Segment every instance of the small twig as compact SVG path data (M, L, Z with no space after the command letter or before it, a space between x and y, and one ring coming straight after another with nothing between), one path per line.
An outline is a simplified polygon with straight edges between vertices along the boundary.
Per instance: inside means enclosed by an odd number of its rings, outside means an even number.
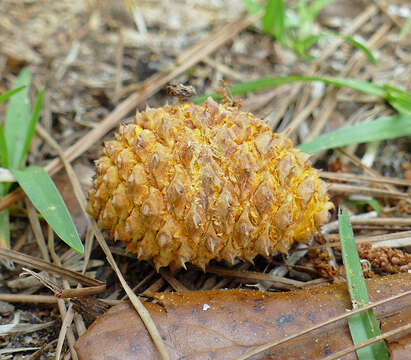
M43 344L40 349L27 358L27 360L35 360L44 353L45 349L46 350L55 344L58 340L59 339L54 339L56 340L53 340L47 344Z
M380 176L371 176L359 174L344 173L338 172L334 173L325 171L320 171L319 174L322 178L339 180L342 181L365 182L378 183L389 184L403 186L411 186L411 181L405 179L395 178Z
M182 291L189 290L182 284L173 276L171 274L167 269L161 268L159 271L160 275L162 276L164 280L166 280L169 285L176 291Z
M265 281L273 283L279 283L283 285L291 286L293 288L300 288L304 286L304 283L299 281L286 278L285 277L277 276L267 273L262 273L250 271L231 270L220 267L214 266L210 266L206 268L206 272L211 273L222 276L228 276L232 277L258 281Z
M3 301L15 303L29 303L33 304L40 303L44 303L53 304L57 302L57 298L55 296L47 295L41 295L19 294L4 294L0 293L0 301Z
M27 255L13 250L0 248L0 258L5 258L11 260L24 266L36 269L42 271L46 271L50 273L58 275L64 278L76 281L84 285L90 286L99 287L101 292L105 290L105 284L100 281L81 274L56 265L50 263L44 260Z
M371 243L373 247L384 247L388 246L393 248L398 247L403 247L411 245L411 231L402 231L402 232L371 236L355 236L356 244ZM299 248L290 250L292 252L305 251L311 249L321 249L327 247L339 247L341 246L340 242L329 242L331 243L310 246L304 247ZM335 235L335 238L339 238L339 235ZM397 240L394 244L391 242Z
M369 187L352 185L344 184L332 183L328 183L328 191L331 193L357 194L366 195L371 195L377 197L382 197L398 199L409 199L409 194L397 191L378 189L373 188Z
M63 319L59 334L58 340L56 348L56 360L59 360L61 356L61 352L64 342L65 339L67 335L74 317L74 313L72 308L73 306L71 303L68 308L63 317Z
M117 264L114 259L106 242L94 219L90 219L94 233L99 244L105 254L108 261L112 268L116 274L122 286L147 329L161 356L163 360L168 360L169 358L166 348L159 332L150 314L140 300L132 290L127 283L124 278Z
M28 198L26 198L25 201L28 213L29 220L34 234L35 239L42 255L43 259L49 262L50 262L50 256L48 252L47 247L41 227L37 212L36 211L34 207Z

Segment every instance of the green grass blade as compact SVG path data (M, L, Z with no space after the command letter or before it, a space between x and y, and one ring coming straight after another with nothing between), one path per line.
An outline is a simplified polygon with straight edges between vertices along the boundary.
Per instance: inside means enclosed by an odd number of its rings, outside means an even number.
M264 32L270 34L276 38L280 43L284 44L285 20L285 8L283 0L268 0L265 8L265 12L262 19L263 28Z
M0 124L0 153L1 163L0 163L3 168L8 168L8 156L7 145L3 128Z
M411 93L395 88L389 85L384 85L383 87L387 94L386 96L387 100L394 108L400 112L408 114L411 114Z
M411 112L411 94L405 91L386 85L382 86L374 84L370 82L346 78L307 76L291 75L293 76L281 77L268 77L237 84L230 86L229 89L233 95L240 95L269 88L288 83L299 82L322 82L328 85L332 85L338 87L344 87L385 99L395 108L404 110L407 114ZM194 98L194 103L202 103L208 96L212 96L215 99L220 99L221 97L214 93L212 94Z
M22 170L10 169L19 184L37 209L60 238L69 246L79 253L83 252L84 248L72 220L67 208L61 196L50 177L41 167L26 167Z
M10 249L10 236L9 215L9 211L10 210L6 209L0 212L0 248Z
M5 248L9 249L10 247L10 236L9 215L9 211L10 210L6 209L0 212L0 248ZM0 197L2 197L7 194L7 189L9 185L8 183L0 183Z
M343 258L347 279L348 287L353 305L353 309L360 308L369 302L368 292L362 272L362 268L356 246L354 236L347 212L345 210L339 213L339 231ZM379 326L372 309L359 314L351 316L348 320L349 327L354 344L358 344L381 334ZM358 350L357 353L359 360L367 359L384 360L389 360L388 351L385 342L381 341Z
M262 78L246 82L235 84L229 87L230 90L233 95L243 95L252 92L262 90L289 83L298 82L314 82L316 81L339 87L345 87L379 97L385 98L386 94L384 87L369 82L352 79L343 78L323 77L310 76L290 75L292 76L280 77L270 77ZM194 99L194 103L202 103L208 96L212 96L215 99L221 99L219 95L212 93L212 94L201 96Z
M295 48L297 52L303 54L307 57L308 55L306 54L307 50L322 38L329 37L340 38L348 42L355 47L364 53L368 60L374 64L378 63L377 59L373 56L372 52L363 44L353 38L349 36L335 33L327 32L329 33L324 33L312 35L308 35L301 40L295 42L293 47Z
M25 136L24 146L23 147L19 164L20 166L23 163L30 146L31 141L35 131L36 125L38 121L41 111L43 101L44 89L45 88L42 88L39 93L36 100L33 112L30 119Z
M347 212L345 210L339 212L339 230L343 255L343 259L347 276L348 287L353 301L360 307L366 304L369 300L368 293L362 273L362 269L359 257L356 248L353 231L351 226Z
M24 144L26 130L29 120L30 108L29 91L31 79L31 72L28 68L24 68L20 73L17 79L15 87L25 86L25 88L10 98L8 105L4 129L8 152L9 161L9 166L15 168L19 166L19 163Z
M7 100L8 98L24 89L24 86L20 86L20 87L13 89L2 94L0 94L0 103L1 103Z
M368 60L374 64L378 64L378 63L377 59L373 56L372 52L363 44L350 36L341 34L332 33L328 33L325 35L343 39L361 51L367 56Z
M298 146L297 148L307 153L315 153L324 150L348 145L356 143L362 143L397 138L411 135L411 115L405 114L401 114L391 117L381 118L361 123L336 130L320 136L307 143Z
M346 200L343 202L347 204L354 205L359 211L363 211L365 206L368 205L380 215L382 212L382 208L380 204L377 200L373 199L369 199L367 200Z

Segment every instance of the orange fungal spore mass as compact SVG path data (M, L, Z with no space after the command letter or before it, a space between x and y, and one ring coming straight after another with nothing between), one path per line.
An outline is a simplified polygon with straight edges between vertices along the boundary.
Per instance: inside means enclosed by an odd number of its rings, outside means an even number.
M89 195L88 212L96 218L100 226L109 231L114 237L126 243L128 251L136 253L139 259L152 260L157 268L170 265L182 268L187 261L203 268L212 259L234 262L236 258L252 261L258 254L268 256L279 251L286 253L294 241L305 242L328 220L328 211L332 206L327 197L325 183L320 179L308 160L308 155L293 148L291 141L282 135L273 133L264 121L234 107L217 103L210 98L204 104L180 103L137 113L134 124L120 126L114 140L106 142L104 156L96 161L97 175Z

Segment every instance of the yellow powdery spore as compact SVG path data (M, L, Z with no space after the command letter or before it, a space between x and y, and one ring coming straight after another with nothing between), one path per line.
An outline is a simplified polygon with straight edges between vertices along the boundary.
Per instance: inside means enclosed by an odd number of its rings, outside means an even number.
M332 206L327 197L325 184L311 166L306 154L294 149L290 140L279 134L274 134L264 121L235 107L219 104L210 98L203 104L179 103L145 111L136 115L134 124L120 126L114 140L106 143L103 157L96 161L97 175L89 195L88 211L113 237L126 243L128 251L136 253L139 259L153 261L157 269L164 266L184 267L186 261L204 268L212 259L233 262L237 259L252 261L257 255L269 256L277 252L287 252L294 241L305 242L328 220L328 211Z

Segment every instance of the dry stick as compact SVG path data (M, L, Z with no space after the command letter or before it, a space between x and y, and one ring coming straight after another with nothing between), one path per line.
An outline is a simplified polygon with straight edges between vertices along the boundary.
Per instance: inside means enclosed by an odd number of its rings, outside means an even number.
M383 244L377 244L381 242L385 242L396 240L407 240L411 239L411 231L401 231L401 232L386 234L370 236L356 236L355 241L356 245L366 243L371 243L375 247L388 246ZM311 249L320 249L328 247L341 247L341 243L339 242L330 242L326 244L308 246L290 250L292 252L305 251ZM397 246L390 245L390 247L403 247L409 245L400 242ZM335 235L336 239L338 235Z
M333 88L327 95L324 100L323 104L320 110L320 117L312 124L312 128L305 140L307 142L311 140L319 135L326 124L331 114L334 110L337 104L337 98L336 93L340 90ZM354 75L358 72L360 68L367 59L363 53L358 51L351 59L343 72L339 74L339 77L345 77ZM383 36L387 33L391 26L391 24L384 24L370 39L365 45L371 50L375 47Z
M210 34L208 37L202 40L189 49L178 56L176 63L181 64L188 62L200 52L204 51L207 47L211 47L216 46L212 44L218 44L222 45L227 39L227 35L229 39L230 38L237 33L257 21L261 15L263 11L261 11L254 15L248 15L243 18L237 19L225 25L220 29L218 29Z
M358 186L345 184L332 183L328 183L328 192L333 193L355 194L368 195L372 195L376 197L382 197L400 199L409 199L409 194L395 191L395 192L390 190L376 189L362 186Z
M163 268L162 267L159 271L159 272L164 280L176 291L183 291L188 290L185 286L178 281L175 277L171 275L171 273L167 270Z
M56 303L58 299L54 296L48 295L40 295L18 294L4 294L0 293L0 301L10 302L15 303L47 303L52 304Z
M379 225L400 225L407 226L411 225L411 219L410 217L406 218L401 218L395 217L397 218L385 218L365 219L355 219L350 223L354 224Z
M39 358L44 352L45 350L49 348L57 342L57 339L55 339L47 344L43 344L40 349L27 358L27 360L35 360Z
M66 320L67 325L61 327L59 336L58 341L57 348L58 350L60 345L62 349L62 347L67 333L67 340L69 343L75 338L71 328L71 324L74 318L74 314L72 308L72 304L70 304L68 308L64 317L63 324ZM59 257L55 251L54 242L54 234L51 226L48 226L48 245L49 251L54 262L57 266L62 266L61 261ZM75 318L75 325L77 334L80 334L85 327L84 321L80 315ZM71 292L70 283L66 280L62 280L64 290ZM65 307L64 301L61 305L59 298L58 305L60 307ZM60 298L67 298L68 296L64 296L60 290ZM59 359L59 356L56 355L56 358Z
M315 99L314 99L301 111L298 114L282 132L283 133L287 133L289 137L309 116L318 106L322 99L323 98L319 97Z
M285 277L276 276L268 273L262 273L250 271L246 271L226 269L216 266L210 266L206 268L206 272L222 276L226 276L251 280L262 281L267 281L267 282L284 284L296 288L294 287L300 288L304 286L304 283L300 281L285 278Z
M166 84L192 66L198 63L205 57L217 50L223 44L249 25L255 20L255 16L249 16L231 23L229 32L221 30L217 32L223 34L214 42L204 41L203 46L199 48L196 45L196 51L190 56L186 60L183 64L176 66L170 73L159 73L155 74L148 79L140 83L138 91L122 102L96 127L89 132L86 136L80 139L73 145L66 150L64 154L68 161L72 161L86 151L92 145L112 129L131 111L140 103L144 101L154 94ZM20 188L7 195L0 200L0 211L6 208L23 197L24 193ZM55 174L62 166L62 162L58 157L49 163L44 169L51 175Z
M401 29L402 29L405 24L401 24L401 21L399 21L398 16L394 15L388 10L388 6L389 2L384 0L385 1L377 0L376 2L378 7L380 8L383 13L389 17L391 21L395 24Z
M357 182L364 182L379 183L396 185L403 186L411 186L411 180L396 178L380 176L376 177L377 176L370 176L358 174L346 173L342 173L340 172L336 173L325 171L319 171L319 174L322 178L339 180Z
M114 95L114 102L117 103L119 99L120 94L122 85L121 73L122 73L124 54L124 36L122 31L120 31L119 34L120 39L116 50L116 77Z
M345 156L352 161L354 165L355 165L360 169L361 169L369 174L378 178L383 178L378 172L371 168L363 164L359 158L356 155L348 153L345 149L341 148L338 148L337 151ZM385 188L397 194L401 194L401 192L394 187L386 183ZM411 198L410 200L409 195L406 199L407 202L411 203Z
M101 232L98 228L96 223L93 218L91 220L93 229L97 240L105 254L108 261L111 266L119 279L121 284L128 296L134 307L137 311L159 352L163 360L168 360L169 358L168 354L163 341L159 332L150 314L140 300L132 290L127 283L121 273L119 269Z
M34 234L42 252L43 259L48 262L50 262L50 258L42 231L40 225L39 220L35 211L29 200L26 201L28 209L30 221L33 227ZM74 360L78 360L77 354L74 348L75 338L74 334L72 330L66 327L61 327L60 334L62 333L67 334L67 340L72 358ZM57 302L59 310L62 320L63 324L69 320L68 316L71 314L67 311L65 303L63 299L59 299ZM60 356L61 349L63 345L63 341L61 339L61 335L59 335L59 338L56 355L56 359L59 360ZM52 280L55 280L55 278L52 274Z
M136 285L132 289L134 293L141 287L147 283L153 276L155 273L156 272L152 271L146 276L145 276L143 280L142 280ZM126 295L122 297L121 300L126 300L127 296L128 295Z
M57 302L63 324L66 322L70 321L70 325L62 327L61 326L59 338L57 345L56 359L59 360L60 358L60 354L63 344L66 333L67 333L67 340L72 358L77 359L77 354L74 348L75 338L73 331L69 328L71 324L70 316L70 312L71 304L68 311L66 308L66 305L64 299L59 299ZM38 229L34 231L37 241L41 246L44 260L50 262L50 258L42 231L41 230L39 221L36 213L35 212L34 208L28 200L26 202L28 207L31 224L34 225L33 229ZM55 252L52 248L51 254L54 259ZM67 279L62 281L67 284L65 285L69 286ZM55 277L54 274L51 274L53 280L55 281ZM63 338L61 338L61 333L65 334ZM58 261L57 265L61 267L61 265ZM49 244L49 250L50 248L50 242Z
M157 280L152 284L143 292L142 291L141 295L146 295L150 294L154 292L159 292L162 287L167 284L163 278L160 278Z
M90 286L98 288L100 293L105 290L105 284L102 282L81 274L56 265L48 262L44 260L27 255L13 250L0 248L0 258L5 258L28 267L36 269L42 271L46 271L53 274L57 274L64 278L73 280L88 286Z
M302 85L303 84L298 84L291 89L291 92L287 97L285 102L281 103L280 107L276 112L274 119L270 120L269 122L269 126L273 129L275 129L288 108L290 103L292 102L297 95Z
M228 78L234 79L240 81L242 81L249 80L248 76L235 71L231 68L228 66L213 59L208 56L203 59L203 62L210 66L214 68L223 74Z
M74 313L72 308L73 304L70 304L68 309L65 312L60 330L57 344L56 349L56 360L59 360L61 355L61 351L64 343L64 339L67 337L69 345L70 347L70 343L69 339L71 339L75 341L74 334L72 333L71 326L72 320L73 322ZM60 299L59 299L58 303L63 302L64 308L65 308L64 300ZM73 358L78 358L77 355L73 356L73 353L71 354ZM77 354L76 353L74 349L74 354ZM70 334L71 331L72 337ZM70 349L71 351L71 346Z
M374 5L370 5L357 17L353 21L351 25L341 34L349 36L351 35L373 16L377 14L378 8ZM338 39L325 50L322 55L315 60L312 65L312 74L315 75L315 72L319 64L320 64L331 55L335 53L335 51L340 45L344 43L344 39ZM288 129L290 128L294 130L298 127L294 123L301 123L312 113L307 110L302 110L305 116L301 115L297 116L283 131L283 133L288 133ZM311 103L306 107L310 108L315 109L319 100L313 99ZM295 96L287 98L287 106L293 101L294 101L297 94ZM297 84L296 88L300 89L304 84ZM312 105L315 101L316 105ZM317 98L322 100L322 97ZM285 114L281 114L282 117Z
M353 352L364 347L393 336L402 333L402 332L406 333L408 331L407 330L411 329L411 323L404 325L396 329L388 331L382 334L353 346L335 353L334 354L322 359L323 360L334 360L341 359L343 356Z
M30 200L26 199L26 208L27 206L29 220L37 243L42 255L43 259L49 262L50 262L50 258L49 253L48 253L46 244L38 217L37 213L34 207L31 203Z
M287 337L283 339L262 345L255 348L247 352L238 358L236 360L245 360L252 356L262 352L268 349L283 343L301 336L311 332L325 326L330 324L347 318L351 316L362 312L372 308L400 298L411 294L411 290L409 290L404 292L385 299L368 304L360 309L352 310L328 320L318 324Z
M279 95L283 93L288 91L290 84L284 84L284 86L275 87L266 91L262 94L258 95L254 98L249 98L244 101L244 107L248 110L254 113L257 117L262 118L266 117L264 110L265 107L272 107L271 103L274 98ZM272 110L268 112L268 114L273 111Z

